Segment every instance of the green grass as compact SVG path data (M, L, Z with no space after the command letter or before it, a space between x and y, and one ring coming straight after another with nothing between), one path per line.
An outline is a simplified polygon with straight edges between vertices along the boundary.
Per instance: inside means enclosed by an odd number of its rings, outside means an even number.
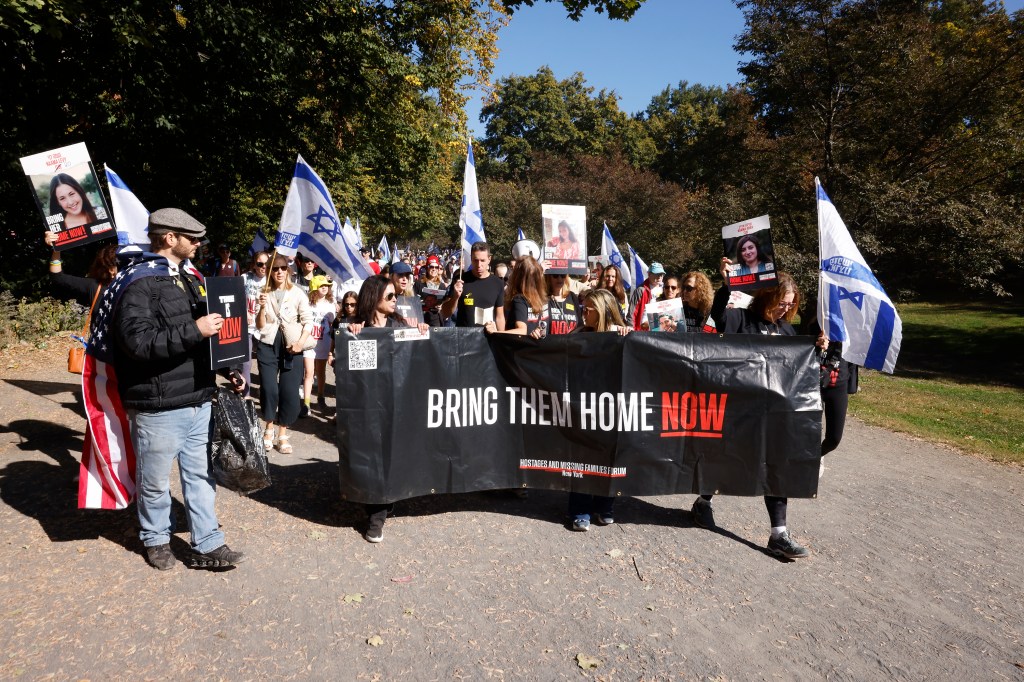
M891 376L871 371L861 371L861 391L850 400L850 412L869 423L904 432L932 441L948 443L966 451L1004 462L1024 463L1024 304L904 304L899 310L903 323L903 343L895 375Z

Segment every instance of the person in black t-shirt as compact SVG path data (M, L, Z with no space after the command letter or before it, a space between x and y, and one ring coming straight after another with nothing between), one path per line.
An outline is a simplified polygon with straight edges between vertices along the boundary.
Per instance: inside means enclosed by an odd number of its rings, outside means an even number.
M498 331L505 331L504 298L505 283L489 271L491 256L486 242L475 242L471 249L471 258L472 272L466 273L456 272L441 308L442 319L455 315L457 327L482 326L487 313L482 313L478 319L477 310L483 311L490 310L490 315Z

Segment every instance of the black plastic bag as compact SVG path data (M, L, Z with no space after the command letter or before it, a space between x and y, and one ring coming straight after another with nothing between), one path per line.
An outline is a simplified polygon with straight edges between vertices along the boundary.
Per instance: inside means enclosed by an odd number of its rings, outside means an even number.
M247 494L264 489L271 484L268 460L262 437L262 427L257 415L254 403L243 398L228 388L219 387L214 407L215 423L211 455L214 475L218 484L242 494Z

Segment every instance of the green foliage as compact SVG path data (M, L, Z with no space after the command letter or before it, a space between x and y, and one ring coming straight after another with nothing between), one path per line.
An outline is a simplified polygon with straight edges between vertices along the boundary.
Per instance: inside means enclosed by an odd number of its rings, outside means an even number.
M509 253L517 228L522 227L527 236L539 241L541 204L585 205L587 209L587 236L590 256L600 253L602 223L607 222L622 249L627 241L642 255L656 254L670 268L680 270L693 258L695 251L694 235L686 229L687 207L692 197L677 185L663 180L652 172L635 168L619 153L602 156L579 155L570 157L538 152L530 169L521 182L497 179L481 181L481 204L487 207L485 216L488 239L494 243L498 253Z
M59 332L76 331L80 333L83 326L86 310L76 303L59 301L47 297L39 301L30 301L26 298L16 299L10 291L0 291L0 348L4 348L23 341L35 343Z
M735 46L752 57L741 69L765 136L762 151L751 156L747 178L759 178L757 190L773 201L763 206L783 227L783 240L803 251L815 244L815 218L804 209L818 174L868 261L894 293L923 293L953 282L958 289L1007 293L1000 278L1005 268L1024 256L1019 220L1024 141L1020 135L1024 109L1018 90L1024 71L1021 17L1011 20L999 6L974 0L922 3L825 0L741 0L748 26Z
M574 21L578 21L586 10L592 8L598 13L607 12L610 19L620 19L629 20L633 15L646 0L560 0L567 11L567 16ZM520 8L524 5L533 6L537 0L501 0L502 4L510 11ZM558 0L546 0L550 1L560 1Z
M499 80L492 99L481 111L481 120L486 122L485 136L480 142L491 165L483 165L480 172L484 175L514 177L529 170L535 152L546 152L561 155L598 155L621 149L635 165L646 165L652 160L654 148L640 124L618 108L618 95L602 90L594 95L594 88L586 85L583 75L579 73L559 82L549 67L543 67L533 76L510 76Z
M311 3L218 3L202 0L170 4L109 0L39 2L16 0L0 23L0 42L5 48L0 64L0 87L6 95L0 114L0 138L6 157L0 172L0 189L12 200L4 204L3 222L12 229L0 235L4 254L39 261L45 252L36 241L38 219L16 157L84 140L98 165L109 161L148 207L176 206L188 210L210 227L212 241L228 241L236 253L244 253L258 227L274 231L297 155L301 154L328 183L340 212L360 217L364 230L411 238L454 223L460 191L452 165L464 149L464 88L487 81L495 52L496 29L508 18L503 9L488 0L438 0L396 3L386 0L323 0ZM31 277L4 283L27 292Z

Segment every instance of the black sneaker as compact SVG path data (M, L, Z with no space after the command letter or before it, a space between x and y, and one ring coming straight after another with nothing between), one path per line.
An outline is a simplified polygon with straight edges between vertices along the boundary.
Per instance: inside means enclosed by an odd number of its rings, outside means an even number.
M716 527L713 511L711 503L699 496L694 502L691 508L691 513L693 520L698 526L708 529L712 529Z
M162 571L172 569L176 564L176 560L170 548L169 544L146 547L146 554L148 563L152 566Z
M317 407L322 413L327 411L328 407L327 402L325 396L319 396L317 400Z
M613 514L597 514L595 520L597 524L603 526L612 525L615 523Z
M804 547L793 541L789 535L788 531L783 531L779 536L770 538L767 544L767 550L771 555L792 559L804 558L809 556L809 551Z
M227 545L223 545L205 554L193 553L190 559L191 566L195 568L220 568L229 567L244 562L246 558L242 552L233 551Z
M303 403L300 410L299 418L307 418L309 415L309 404Z
M379 510L369 515L368 527L363 537L370 543L379 543L383 541L383 528L389 512L393 511L393 506Z

